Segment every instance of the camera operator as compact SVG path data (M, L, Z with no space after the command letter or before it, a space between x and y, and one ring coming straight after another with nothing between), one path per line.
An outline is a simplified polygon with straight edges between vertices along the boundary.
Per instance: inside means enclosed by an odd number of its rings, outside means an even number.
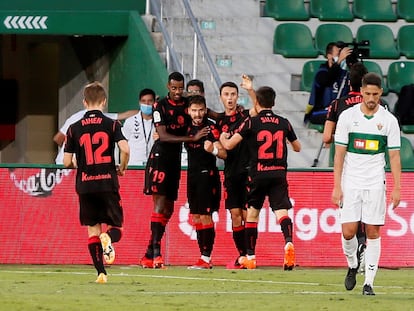
M337 42L330 42L326 48L326 55L327 61L321 65L316 74L313 82L309 102L305 110L304 123L309 121L314 124L324 124L329 105L334 100L349 93L348 76L346 68L346 61L348 56L352 54L352 49Z

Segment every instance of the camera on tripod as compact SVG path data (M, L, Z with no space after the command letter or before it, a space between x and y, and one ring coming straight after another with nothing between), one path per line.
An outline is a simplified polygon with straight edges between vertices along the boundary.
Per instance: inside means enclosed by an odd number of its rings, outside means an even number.
M349 67L357 62L359 62L363 61L363 59L369 58L370 53L369 48L369 44L370 44L369 40L363 40L359 42L354 41L350 43L346 43L342 41L338 41L337 44L338 48L350 47L352 49L352 53L351 54L347 56L346 61L348 67Z

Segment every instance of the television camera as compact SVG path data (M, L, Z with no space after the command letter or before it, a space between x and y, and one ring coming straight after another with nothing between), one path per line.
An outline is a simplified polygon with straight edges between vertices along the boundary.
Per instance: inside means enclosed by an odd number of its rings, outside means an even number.
M369 46L370 43L369 40L363 40L359 42L354 41L350 43L346 43L342 41L337 41L337 46L341 49L345 47L349 47L353 50L351 54L347 56L346 61L348 67L357 62L362 62L363 60L364 59L369 58L370 53Z

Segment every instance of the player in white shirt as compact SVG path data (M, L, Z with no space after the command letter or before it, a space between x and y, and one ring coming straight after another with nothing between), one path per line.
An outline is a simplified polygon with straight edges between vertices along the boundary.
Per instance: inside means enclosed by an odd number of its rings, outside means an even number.
M380 228L385 224L386 202L385 165L385 153L388 152L394 185L391 194L391 201L394 208L398 206L400 199L400 181L401 173L400 150L400 130L397 120L391 113L380 106L380 98L382 94L381 78L372 72L363 76L361 92L363 97L363 102L348 109L341 114L336 127L335 138L334 185L332 196L332 202L340 207L340 219L342 226L342 246L349 267L345 282L346 290L351 290L355 287L358 266L357 251L358 244L356 234L359 220L365 223L367 238L367 247L365 253L365 279L362 294L367 295L375 295L373 288L374 279L377 271L381 250L381 243Z
M130 154L129 165L138 165L143 166L146 164L149 153L150 152L154 142L153 134L155 130L152 115L152 109L155 102L156 96L154 91L150 89L143 89L139 95L139 99L140 111L136 114L126 119L122 129L124 135L127 139L130 147Z

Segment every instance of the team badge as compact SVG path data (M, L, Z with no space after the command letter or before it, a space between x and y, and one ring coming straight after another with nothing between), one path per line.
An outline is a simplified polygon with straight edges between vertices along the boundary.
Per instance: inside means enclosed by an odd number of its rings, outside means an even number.
M153 114L154 122L156 123L161 121L161 117L159 111L155 111Z
M383 126L380 122L378 125L377 123L377 126L378 130L382 130Z

